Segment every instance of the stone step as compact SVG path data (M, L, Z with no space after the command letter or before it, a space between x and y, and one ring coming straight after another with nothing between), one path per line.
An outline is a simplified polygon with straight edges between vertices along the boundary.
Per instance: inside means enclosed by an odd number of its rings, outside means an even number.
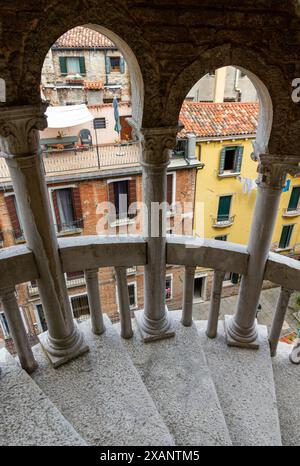
M89 445L108 446L117 445L121 446L130 445L174 445L174 441L157 410L129 356L122 345L119 335L105 314L104 319L106 330L101 336L94 335L91 331L90 319L81 323L80 328L91 351L71 362L56 369L51 367L39 344L33 349L40 368L31 376L85 440Z
M292 364L289 360L289 355L292 349L292 345L280 342L278 346L276 357L272 358L276 393L281 430L282 442L284 446L300 446L300 369L299 365Z
M191 327L185 327L180 324L181 312L174 311L170 313L177 335L168 339L146 343L143 342L135 321L133 321L134 335L132 339L122 341L131 357L160 413L174 438L177 445L232 445L217 395L195 325Z
M216 388L230 434L233 445L244 446L253 446L257 445L264 446L281 445L281 437L272 366L267 335L267 330L266 326L258 325L260 345L258 350L243 349L227 346L224 333L224 322L220 321L218 327L218 336L214 339L209 339L205 333L207 325L207 321L195 321Z
M31 378L19 365L15 359L10 355L6 349L0 349L0 364L1 368L0 381L0 445L4 446L26 446L30 445L39 446L58 446L87 445L84 441L48 398L35 383Z

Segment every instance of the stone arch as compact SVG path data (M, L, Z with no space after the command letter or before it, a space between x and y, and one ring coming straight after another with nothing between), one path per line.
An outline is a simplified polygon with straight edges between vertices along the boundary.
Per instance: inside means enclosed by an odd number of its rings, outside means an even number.
M182 72L177 78L170 91L166 108L169 114L172 114L178 119L179 114L182 103L185 97L194 84L203 76L216 69L225 66L233 66L239 69L245 73L254 85L258 94L260 105L260 110L258 128L255 144L255 150L259 152L267 152L273 128L273 100L267 86L255 72L249 70L249 62L245 60L244 66L241 65L242 61L234 60L232 55L231 48L222 46L222 47L212 49L204 54Z

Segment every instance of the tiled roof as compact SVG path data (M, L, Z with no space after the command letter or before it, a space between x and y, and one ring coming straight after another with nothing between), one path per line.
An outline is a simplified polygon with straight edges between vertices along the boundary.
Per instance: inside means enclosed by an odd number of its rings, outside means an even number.
M259 110L259 106L258 102L236 102L214 103L188 101L185 100L182 107L179 118L184 127L179 134L179 137L186 137L186 134L192 132L198 137L208 138L212 137L254 134L256 132Z
M70 30L65 33L57 40L53 46L53 48L116 48L115 44L109 39L105 36L98 32L94 30L80 26L78 26Z
M104 89L104 85L102 81L84 81L84 89L89 90L100 90Z

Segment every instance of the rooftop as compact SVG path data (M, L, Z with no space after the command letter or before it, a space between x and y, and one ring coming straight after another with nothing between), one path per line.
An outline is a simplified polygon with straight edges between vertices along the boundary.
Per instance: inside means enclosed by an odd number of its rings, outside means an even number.
M194 133L197 137L202 138L224 136L247 135L252 135L256 133L259 111L259 102L227 102L221 103L189 101L185 100L181 109L179 120L185 126L179 134L180 137L186 137L187 133Z
M98 49L105 48L116 48L115 44L105 36L100 33L96 31L82 26L78 26L68 31L61 36L55 43L52 48L94 48Z

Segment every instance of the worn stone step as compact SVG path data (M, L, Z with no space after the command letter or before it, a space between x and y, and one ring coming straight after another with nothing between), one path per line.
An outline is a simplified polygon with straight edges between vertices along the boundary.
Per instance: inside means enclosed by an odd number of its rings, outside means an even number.
M205 333L207 325L207 321L195 321L197 326L201 341L215 385L232 441L233 445L250 446L260 445L271 446L281 445L281 438L273 374L266 326L258 325L260 346L258 350L244 349L226 346L224 330L224 322L220 321L218 327L218 336L214 339L209 339Z
M191 327L185 327L180 324L181 312L173 311L170 313L177 335L168 339L147 343L143 342L135 321L133 322L134 332L134 338L122 341L139 372L146 386L160 413L174 438L177 445L232 445L217 395L195 325Z
M289 355L292 349L292 345L279 342L276 356L272 359L276 393L282 440L283 445L288 446L300 446L300 366L291 363L289 359Z
M90 329L90 320L81 323L80 328L91 351L73 361L56 369L52 368L40 346L34 347L34 353L40 368L32 375L35 381L86 441L90 445L120 446L131 445L174 445L174 441L156 408L129 356L123 348L119 335L107 316L103 316L107 332L99 336L93 334Z
M0 365L1 369L0 380L0 445L13 446L26 446L30 445L39 446L58 446L85 445L86 443L79 435L48 398L25 371L21 368L15 359L10 355L6 349L0 349Z

